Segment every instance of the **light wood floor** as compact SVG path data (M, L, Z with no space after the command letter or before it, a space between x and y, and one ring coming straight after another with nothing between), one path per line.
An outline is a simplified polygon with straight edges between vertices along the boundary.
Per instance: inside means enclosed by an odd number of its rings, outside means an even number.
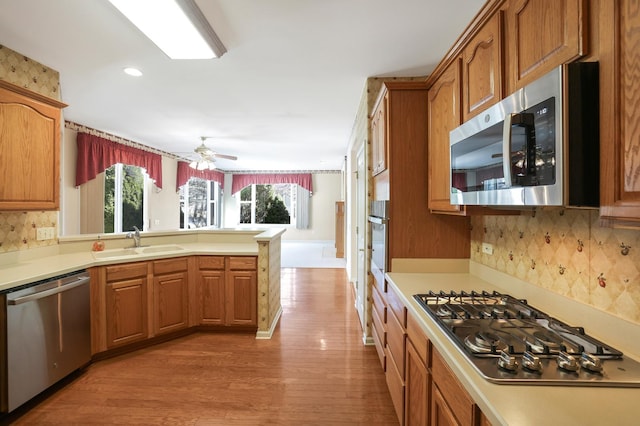
M22 415L12 424L41 425L145 424L150 425L326 425L373 424L398 425L383 373L373 346L364 346L361 339L361 330L344 269L282 269L282 294L283 314L272 340L256 340L253 335L198 333L122 356L94 363L81 375Z

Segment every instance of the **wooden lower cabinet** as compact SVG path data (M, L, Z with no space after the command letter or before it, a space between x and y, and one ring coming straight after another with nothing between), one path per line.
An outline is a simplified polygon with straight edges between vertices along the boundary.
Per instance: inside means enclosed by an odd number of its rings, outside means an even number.
M429 342L414 316L408 313L407 316L407 332L406 355L405 367L406 371L405 378L405 425L428 425L430 416L431 375L429 369L429 355L430 353Z
M104 318L106 345L105 350L142 340L148 338L147 299L148 295L147 270L146 262L121 265L109 266L105 268L106 285L104 287L104 298L106 318Z
M407 341L406 366L405 389L405 425L421 425L425 426L429 424L430 376L425 360L421 358L411 341Z
M399 297L391 287L384 298L388 305L386 326L387 340L384 352L386 359L385 378L400 425L434 425L488 426L489 422L439 354L432 346L419 321L401 302ZM378 315L374 308L374 327L377 327ZM375 293L374 304L380 295ZM378 336L373 338L376 345Z
M136 262L91 268L91 309L92 355L199 325L209 325L225 327L233 326L245 329L257 327L257 256L194 256L142 262Z
M198 278L197 283L199 299L198 304L200 325L240 326L257 326L257 258L253 256L199 256L198 261Z
M197 259L198 268L197 289L198 298L197 304L199 323L202 325L224 325L226 320L225 313L225 300L226 296L225 287L225 260L224 256L199 256Z
M446 402L442 394L436 385L432 387L433 395L431 409L431 425L436 426L458 426L460 424Z
M229 271L226 285L226 325L233 326L257 326L257 274L255 270L249 270L245 271Z
M153 261L153 304L154 326L155 334L161 334L188 328L188 258L179 258Z
M479 425L481 418L481 411L468 394L437 351L433 349L431 370L433 387L432 385L433 396L431 408L432 410L432 425Z

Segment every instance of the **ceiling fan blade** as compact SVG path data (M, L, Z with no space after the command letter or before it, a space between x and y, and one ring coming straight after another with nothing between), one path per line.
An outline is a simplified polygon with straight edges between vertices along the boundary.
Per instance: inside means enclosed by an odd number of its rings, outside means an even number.
M236 156L220 154L214 152L213 157L232 160L237 160L237 158Z

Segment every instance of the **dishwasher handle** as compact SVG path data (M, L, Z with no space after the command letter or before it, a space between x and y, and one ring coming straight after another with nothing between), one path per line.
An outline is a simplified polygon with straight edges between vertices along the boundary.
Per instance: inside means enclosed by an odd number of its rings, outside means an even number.
M87 284L90 280L89 276L76 277L75 281L72 281L64 285L28 295L14 299L7 300L7 305L18 305L53 295L64 292L77 287Z

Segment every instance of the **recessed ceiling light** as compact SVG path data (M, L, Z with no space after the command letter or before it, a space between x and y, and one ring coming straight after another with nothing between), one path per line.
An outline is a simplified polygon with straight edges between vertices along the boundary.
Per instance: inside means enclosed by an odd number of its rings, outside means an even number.
M129 75L132 76L139 77L143 75L143 74L139 69L131 67L126 67L128 68L124 68L124 72Z
M206 18L199 9L194 0L109 0L114 6L171 59L208 59L219 57L226 52L226 49L211 27Z

